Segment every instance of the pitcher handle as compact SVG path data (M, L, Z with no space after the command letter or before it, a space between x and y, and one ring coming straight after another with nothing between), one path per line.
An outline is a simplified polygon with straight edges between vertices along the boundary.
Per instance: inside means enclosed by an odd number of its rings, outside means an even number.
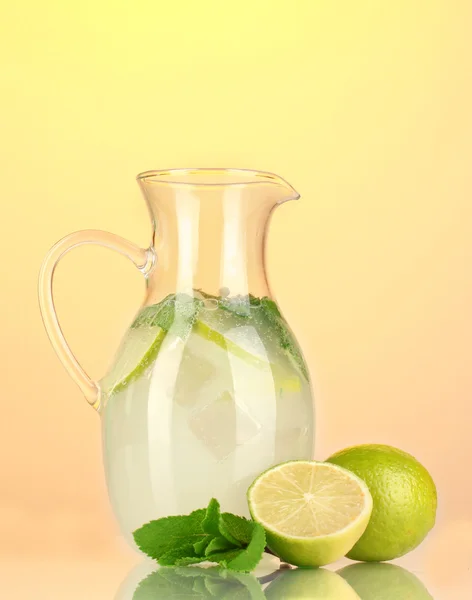
M99 384L90 378L79 363L66 341L58 320L55 308L53 294L53 278L56 266L61 258L73 248L86 244L96 244L116 251L131 260L134 264L146 277L150 273L155 261L155 254L152 248L144 249L121 237L105 231L97 230L84 230L70 234L59 241L50 249L43 262L39 277L39 301L41 314L45 328L52 345L60 360L72 378L82 391L91 406L98 410L100 403L100 389Z

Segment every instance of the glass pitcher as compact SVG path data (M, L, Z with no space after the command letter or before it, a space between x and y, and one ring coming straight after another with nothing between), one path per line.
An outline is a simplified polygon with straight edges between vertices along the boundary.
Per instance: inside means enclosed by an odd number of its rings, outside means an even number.
M40 305L45 327L59 358L102 419L104 461L110 500L124 536L131 540L133 531L152 519L175 514L184 514L207 505L211 497L217 497L225 511L247 516L246 490L256 476L271 466L292 459L312 459L314 439L314 410L309 374L299 346L274 301L267 281L264 258L267 226L274 207L300 196L281 177L265 172L219 169L174 170L142 172L138 177L152 220L152 242L146 250L113 234L94 230L76 232L59 241L50 251L43 264L39 284ZM57 261L75 246L92 243L110 248L128 257L143 274L147 285L144 303L126 333L107 375L98 382L92 381L83 370L64 339L54 308L52 281Z

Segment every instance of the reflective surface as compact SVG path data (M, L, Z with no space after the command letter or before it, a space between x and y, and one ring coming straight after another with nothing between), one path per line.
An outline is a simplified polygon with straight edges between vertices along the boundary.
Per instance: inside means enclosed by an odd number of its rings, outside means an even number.
M118 600L198 599L279 600L468 600L472 595L472 546L471 542L472 522L454 522L438 527L419 549L393 563L371 564L351 562L345 559L324 569L302 570L283 568L273 556L265 555L256 572L249 574L224 573L216 568L159 568L154 562L141 560L120 541L111 547L75 553L65 548L63 558L58 554L28 556L27 549L13 557L2 556L0 562L0 597L16 600L53 600L65 598L69 600Z
M189 599L216 598L220 600L235 598L253 600L420 600L465 598L461 593L461 587L455 590L456 596L437 588L434 596L432 580L424 573L418 573L396 564L384 563L352 563L338 568L306 569L290 568L286 565L278 565L272 557L266 556L256 571L250 574L231 573L214 567L158 568L151 563L144 563L131 572L121 586L114 600ZM463 585L462 593L472 589L467 585Z

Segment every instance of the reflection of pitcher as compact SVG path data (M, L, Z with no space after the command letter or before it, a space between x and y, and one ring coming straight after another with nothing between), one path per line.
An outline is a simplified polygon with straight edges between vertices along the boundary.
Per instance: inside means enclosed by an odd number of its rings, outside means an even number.
M186 513L206 505L211 497L218 497L224 510L247 515L245 492L252 480L266 468L289 459L311 459L313 454L313 405L308 373L301 351L272 297L266 277L264 258L267 224L275 206L299 196L283 179L268 173L237 170L198 170L149 171L138 176L152 219L152 244L145 250L110 233L95 231L77 232L59 241L46 258L40 276L40 303L45 326L57 354L87 398L102 416L105 465L111 501L123 531L127 535L146 522L166 515ZM92 381L82 369L64 340L53 306L52 278L57 261L74 246L92 243L102 245L126 255L146 277L145 302L125 336L110 371L99 383Z

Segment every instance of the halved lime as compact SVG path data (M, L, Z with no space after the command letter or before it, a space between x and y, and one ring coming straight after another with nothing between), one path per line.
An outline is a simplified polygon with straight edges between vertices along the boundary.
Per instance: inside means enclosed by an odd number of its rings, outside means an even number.
M257 478L248 490L249 509L254 520L262 525L266 531L269 548L283 560L293 565L311 567L327 565L344 556L354 545L365 531L369 521L373 504L369 489L363 481L352 473L336 465L311 461L290 461L269 469Z

